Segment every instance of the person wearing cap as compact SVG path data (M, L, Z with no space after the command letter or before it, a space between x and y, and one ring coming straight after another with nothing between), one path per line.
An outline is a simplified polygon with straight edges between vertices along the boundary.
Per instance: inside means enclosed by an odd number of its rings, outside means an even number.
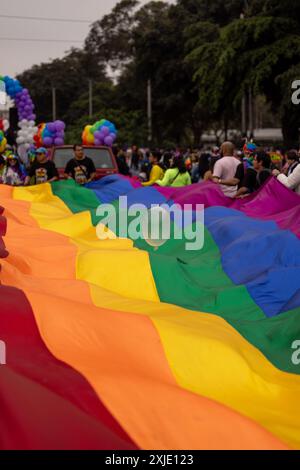
M18 157L10 152L6 158L6 166L3 171L2 178L3 184L14 186L19 186L23 185L26 175L24 168L21 164Z
M131 176L130 173L129 167L126 160L126 151L122 148L123 149L119 149L117 146L113 146L112 150L114 155L116 159L117 164L119 173L125 176Z
M59 176L58 171L54 163L54 162L48 160L47 155L47 150L43 147L36 150L36 161L32 164L30 168L29 173L25 181L25 185L29 185L32 177L35 185L42 184L48 182L50 183L58 180Z
M30 167L36 160L37 154L37 150L35 148L31 148L27 151L27 155L28 167Z

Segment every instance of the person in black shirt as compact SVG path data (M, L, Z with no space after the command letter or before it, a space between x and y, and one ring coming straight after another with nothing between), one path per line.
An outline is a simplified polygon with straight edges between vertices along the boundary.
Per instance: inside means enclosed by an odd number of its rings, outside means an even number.
M5 136L7 140L8 145L14 148L16 145L17 132L11 127L5 132Z
M141 153L139 152L138 147L134 145L133 147L132 145L132 149L131 166L131 170L134 172L138 173L140 170L141 157Z
M123 149L119 149L118 147L114 146L112 150L117 162L118 168L119 173L125 176L130 176L130 172L128 164L127 164L125 152Z
M200 180L202 181L207 173L210 169L210 162L212 157L210 153L206 152L205 152L203 153L202 153L199 159L199 163L198 172Z
M32 164L30 168L24 184L29 185L32 178L34 178L34 184L38 185L43 183L56 181L60 178L56 167L54 162L47 160L47 150L44 148L39 148L36 152L37 158L36 156L36 161Z
M78 184L83 185L92 181L93 181L96 175L96 169L93 160L89 158L84 156L83 146L79 145L75 145L74 150L75 158L71 159L68 163L66 167L64 175L66 179L74 179Z
M258 151L255 155L253 164L255 168L248 168L243 181L241 187L238 192L236 197L238 198L253 192L257 191L268 179L271 175L271 159L269 155L264 151Z

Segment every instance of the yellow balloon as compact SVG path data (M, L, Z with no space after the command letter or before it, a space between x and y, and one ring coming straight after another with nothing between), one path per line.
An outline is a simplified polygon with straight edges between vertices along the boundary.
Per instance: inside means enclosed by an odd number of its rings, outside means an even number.
M89 144L93 144L94 142L94 137L93 135L89 133L86 138L86 139Z
M3 153L5 151L7 144L7 140L8 139L4 138L1 143L0 148L0 153Z

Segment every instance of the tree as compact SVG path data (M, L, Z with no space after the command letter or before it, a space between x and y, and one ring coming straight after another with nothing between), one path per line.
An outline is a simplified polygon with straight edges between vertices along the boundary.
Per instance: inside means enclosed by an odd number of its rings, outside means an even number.
M147 98L146 91L148 79L152 82L154 144L162 145L166 142L177 144L190 143L192 135L195 144L200 145L203 130L216 127L221 122L226 130L230 125L239 126L241 98L250 88L254 95L265 96L273 109L280 112L285 142L290 146L298 140L299 111L291 102L291 81L299 78L300 66L300 36L299 32L300 3L292 0L178 0L174 6L162 1L150 1L141 8L138 0L121 0L109 14L93 24L83 50L73 49L63 58L34 67L20 75L19 79L30 89L37 108L38 120L48 121L52 118L51 87L54 83L57 90L58 115L77 131L82 129L88 106L88 79L94 79L94 109L96 118L112 116L124 129L122 141L127 142L130 136L134 141L146 144L147 110ZM107 72L110 68L119 75L114 81L107 79Z
M178 7L185 12L185 16L191 19L191 23L196 23L200 21L209 22L221 26L225 26L235 19L239 18L241 14L245 9L245 1L243 0L178 0Z
M139 4L138 0L122 0L113 8L112 12L93 24L90 32L85 42L85 51L89 51L101 63L105 62L114 70L120 70L133 56L133 50L132 33L135 23L135 16L136 10Z
M142 113L138 111L129 111L122 109L110 108L103 108L101 114L97 113L94 114L91 119L85 114L72 125L67 127L66 139L66 143L74 144L74 142L80 142L84 127L89 123L93 123L100 119L98 117L104 117L115 123L118 131L118 137L117 144L121 146L125 145L129 146L133 144L133 143L139 146L145 145L147 134L146 122L144 121Z
M70 106L88 88L88 81L90 78L105 83L109 83L106 73L105 67L99 63L95 63L88 53L82 50L73 49L62 59L56 59L50 62L34 66L17 77L21 83L30 90L31 95L36 106L38 122L48 122L52 120L52 85L57 89L57 114L63 120L67 118Z
M286 107L291 95L291 88L287 85L286 74L290 69L299 63L300 44L299 23L292 17L288 17L287 12L281 16L264 16L269 13L267 7L273 4L271 0L261 5L260 14L257 14L258 4L253 5L249 11L255 11L257 16L236 20L221 29L215 41L206 43L196 48L189 54L188 59L194 69L194 79L197 84L199 93L199 100L202 105L211 106L213 112L219 114L222 110L229 115L233 109L238 110L243 93L251 87L255 94L264 94L274 107L281 108L282 126L286 144L291 145L296 136L296 125L292 126L294 130L291 135L290 131L292 118L287 119ZM281 14L282 10L277 8L277 15ZM281 87L284 81L286 88Z

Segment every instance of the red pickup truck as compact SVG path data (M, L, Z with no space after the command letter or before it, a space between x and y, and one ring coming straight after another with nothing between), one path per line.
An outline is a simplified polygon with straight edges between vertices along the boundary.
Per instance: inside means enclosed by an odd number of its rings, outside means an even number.
M116 160L110 148L102 146L83 146L84 151L84 155L92 159L95 165L96 169L96 179L98 180L106 176L118 173L118 169L117 165ZM54 162L59 172L60 178L63 179L64 177L64 172L67 164L74 156L73 146L64 145L52 148L49 159Z

